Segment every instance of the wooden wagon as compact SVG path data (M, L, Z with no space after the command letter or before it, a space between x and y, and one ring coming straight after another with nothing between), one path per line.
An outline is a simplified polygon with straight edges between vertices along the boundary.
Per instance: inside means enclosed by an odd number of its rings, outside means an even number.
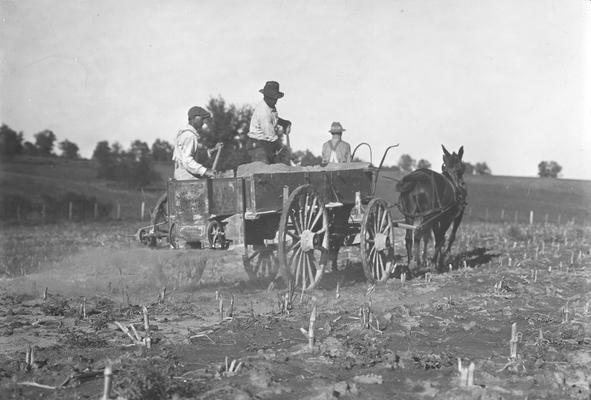
M275 172L256 172L242 177L187 180L182 181L168 180L166 193L160 198L152 214L151 225L140 229L137 234L139 241L152 246L165 245L176 248L180 242L189 244L196 248L225 249L242 245L244 267L250 279L274 279L278 273L290 280L295 288L312 289L319 283L324 272L336 265L336 258L341 247L359 244L361 259L365 275L370 282L383 281L389 277L394 256L394 226L389 204L382 199L373 197L379 169L367 163L331 164L325 167L296 168Z

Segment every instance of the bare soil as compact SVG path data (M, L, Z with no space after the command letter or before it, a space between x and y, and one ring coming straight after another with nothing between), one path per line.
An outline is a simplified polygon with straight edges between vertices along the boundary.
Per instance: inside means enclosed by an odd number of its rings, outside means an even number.
M326 399L340 398L409 399L590 399L591 372L591 229L577 226L476 224L463 225L445 272L407 271L402 256L393 277L386 284L371 286L365 281L356 247L343 250L339 257L339 270L326 275L319 288L309 293L290 293L286 286L249 283L241 263L241 248L226 251L147 249L135 244L124 245L101 241L40 263L32 274L0 279L0 399L99 399L103 392L103 372L106 365L113 366L111 398L134 399ZM469 386L460 379L459 362L464 367L474 364L473 380ZM313 308L317 309L312 347L306 334ZM511 324L516 324L515 355L510 357ZM149 332L144 329L143 305L149 310ZM118 324L129 328L132 323L138 334L125 334ZM397 254L404 255L401 241L396 244ZM29 347L33 349L33 361L25 356Z

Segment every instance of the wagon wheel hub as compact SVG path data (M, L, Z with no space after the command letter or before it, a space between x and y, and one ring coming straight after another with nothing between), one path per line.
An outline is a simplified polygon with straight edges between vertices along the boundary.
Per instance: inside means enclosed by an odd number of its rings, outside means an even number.
M300 242L302 250L302 251L306 252L310 251L314 249L314 239L315 233L310 230L305 230L301 233L300 238Z
M378 251L383 251L389 248L389 236L382 233L377 233L375 237L375 242L374 240L375 245L375 249Z

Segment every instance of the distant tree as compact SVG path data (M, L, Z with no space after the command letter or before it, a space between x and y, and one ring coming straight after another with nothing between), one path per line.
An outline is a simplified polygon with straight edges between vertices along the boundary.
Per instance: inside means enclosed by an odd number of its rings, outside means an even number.
M398 164L398 165L403 172L410 172L414 170L416 166L416 160L411 157L411 156L407 154L403 154L400 158Z
M44 130L34 135L35 139L35 144L37 148L39 156L48 157L54 155L53 150L54 144L56 140L55 134L50 130Z
M315 156L310 150L306 149L304 152L300 150L293 152L292 157L294 162L302 166L309 166L320 165L322 161L322 156Z
M421 168L425 169L429 169L431 168L431 164L428 160L424 159L420 159L417 164L417 168L421 169Z
M152 144L151 149L152 156L155 161L171 161L173 152L173 146L168 142L160 139L156 139L154 143Z
M98 173L98 177L111 180L125 184L130 188L142 188L162 178L153 170L153 162L151 153L148 144L139 140L135 140L131 145L129 151L124 151L119 143L114 143L111 147L107 141L102 141L98 142L93 153L93 157L99 164Z
M109 145L108 141L99 141L96 145L92 155L92 158L96 160L99 163L98 174L97 174L99 178L107 178L111 177L114 165L114 160L111 153L111 149Z
M486 162L481 162L483 163L476 163L476 165L474 167L475 173L479 175L491 175L491 171Z
M23 133L21 132L18 133L3 123L0 127L0 157L4 158L7 157L11 157L18 154L21 154L23 149Z
M111 152L113 155L120 156L124 154L125 153L122 146L119 142L114 142L111 146Z
M562 170L562 166L558 164L558 163L554 161L550 161L549 165L550 173L550 177L557 178Z
M395 165L390 165L392 166L384 166L383 169L386 170L397 172L401 172L401 170L399 166Z
M208 128L205 133L204 142L210 148L221 141L224 145L219 158L218 170L229 170L234 169L240 164L247 162L249 160L245 144L253 109L249 106L238 107L227 103L220 95L218 98L210 98L206 108L211 112L212 116ZM204 164L209 168L213 165L213 158Z
M79 153L79 147L74 143L66 139L61 142L58 145L61 151L61 156L68 159L76 159L80 158Z
M23 155L36 156L38 155L38 150L36 146L31 142L27 141L23 143L23 147L22 152Z
M557 178L562 169L562 167L557 162L553 161L543 161L538 164L538 176L541 177Z
M253 111L252 107L248 106L244 106L240 108L232 104L227 104L223 98L220 96L216 98L211 98L207 104L207 109L211 112L212 116L211 121L209 122L207 139L214 144L218 142L231 143L235 141L237 135L248 132L248 128Z
M474 165L468 162L465 162L464 164L465 168L465 172L463 172L467 175L472 175L475 173L475 169Z
M147 160L151 158L151 154L150 149L147 143L139 140L136 140L132 142L130 150L133 157L136 162L139 162L143 160Z

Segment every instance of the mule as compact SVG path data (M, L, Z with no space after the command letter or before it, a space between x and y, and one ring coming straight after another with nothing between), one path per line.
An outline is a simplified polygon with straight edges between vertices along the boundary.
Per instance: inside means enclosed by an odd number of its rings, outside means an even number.
M443 162L441 174L429 169L418 169L403 177L401 181L397 183L396 189L400 194L397 206L403 215L407 224L412 225L418 225L413 234L413 230L408 229L405 238L409 269L413 258L412 254L413 246L415 251L415 261L418 265L427 263L427 248L432 232L435 242L435 249L432 261L436 267L441 267L450 251L463 216L466 205L467 191L463 177L465 166L462 160L464 150L462 145L457 153L451 153L442 145L443 153ZM445 251L441 252L445 242L445 235L453 222L452 228ZM421 240L423 241L424 249L421 257Z

